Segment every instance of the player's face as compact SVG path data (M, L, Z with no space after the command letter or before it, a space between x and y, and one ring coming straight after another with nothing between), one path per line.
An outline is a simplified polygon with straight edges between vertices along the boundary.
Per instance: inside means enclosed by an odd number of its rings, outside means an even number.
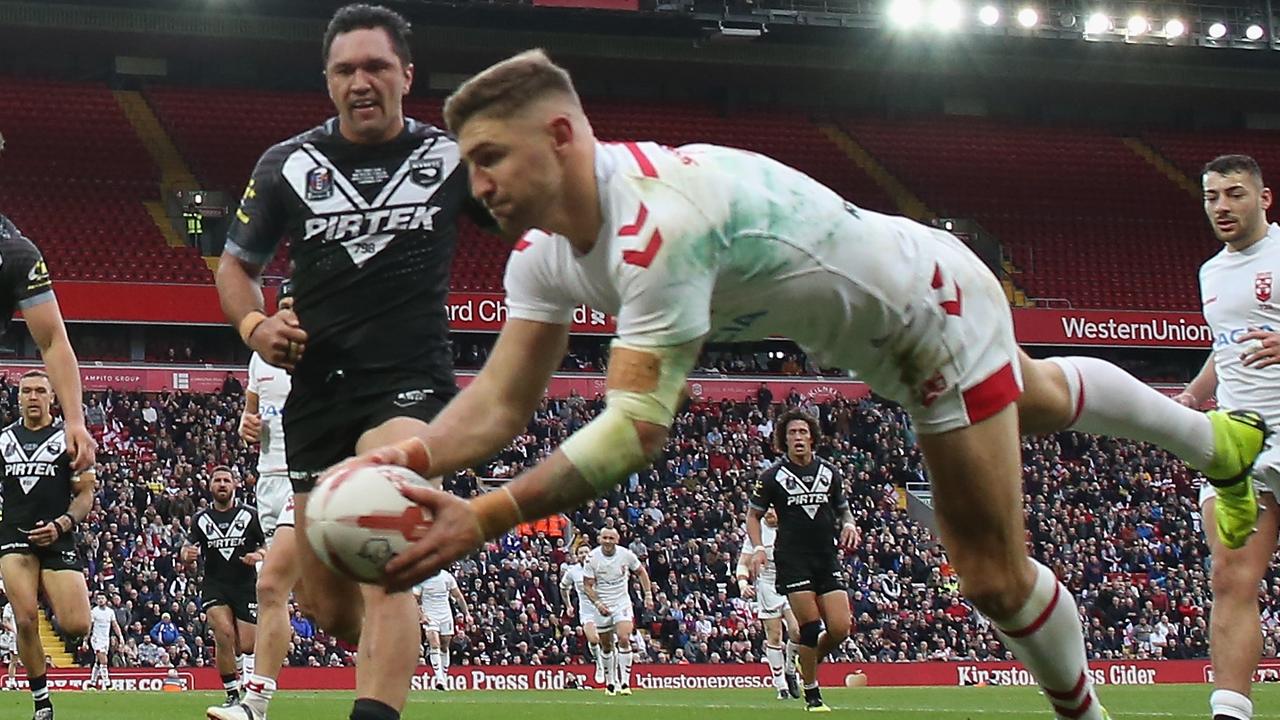
M1272 194L1270 189L1261 186L1257 178L1246 172L1234 172L1226 174L1210 172L1203 176L1204 205L1206 214L1218 239L1227 244L1255 238L1265 231L1267 209L1271 206Z
M812 437L808 423L802 420L791 420L786 429L787 450L794 455L806 455L812 451Z
M776 527L778 524L778 516L775 508L771 507L765 512L763 518L764 522L771 527Z
M580 564L585 562L587 557L590 553L590 548L585 545L579 547L576 556Z
M96 604L100 607L105 607L107 603L106 597L101 595L96 597Z
M229 473L221 472L216 472L213 476L210 482L210 490L213 497L217 502L224 504L229 503L234 495L235 487L235 481L233 476Z
M375 143L391 140L401 131L403 124L402 100L411 88L414 66L403 64L396 54L389 34L383 28L361 28L337 35L331 44L325 73L329 94L337 110L344 136L356 142Z
M19 403L24 417L37 420L50 416L54 395L51 386L47 378L39 377L32 377L21 380L19 384Z
M615 549L619 539L618 532L611 530L603 530L599 536L599 541L603 551L607 554L611 554Z
M468 167L472 195L485 205L505 236L514 240L532 228L540 227L557 196L563 175L558 148L563 141L563 118L548 122L540 112L525 112L511 118L499 119L481 115L469 120L462 128L458 139L462 156Z

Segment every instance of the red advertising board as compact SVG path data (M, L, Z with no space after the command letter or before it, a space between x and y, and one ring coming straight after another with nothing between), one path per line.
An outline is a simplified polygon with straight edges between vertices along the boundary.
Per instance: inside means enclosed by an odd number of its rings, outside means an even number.
M819 666L819 682L824 686L842 686L860 674L871 687L1002 685L1007 686L1035 686L1033 678L1020 664L1004 662L930 662L922 663L829 663ZM570 665L562 666L452 666L448 684L452 690L554 690L593 685L594 665ZM638 689L764 689L772 686L765 664L670 665L640 664L634 665L632 686ZM1099 661L1089 665L1093 681L1097 686L1202 683L1213 681L1208 660L1162 661ZM214 668L183 668L172 672L159 668L112 669L112 683L117 689L147 691L173 689L212 691L223 688ZM352 690L355 686L355 668L290 668L283 669L278 680L280 690ZM78 690L89 680L89 668L51 669L48 675L51 690ZM1255 682L1275 681L1280 678L1280 662L1264 662L1255 675ZM431 668L418 667L411 682L412 689L428 689L434 684ZM25 675L17 675L18 686L26 686Z
M1174 312L1050 309L1014 309L1015 336L1020 344L1046 345L1172 348L1209 348L1212 344L1212 332L1199 312Z

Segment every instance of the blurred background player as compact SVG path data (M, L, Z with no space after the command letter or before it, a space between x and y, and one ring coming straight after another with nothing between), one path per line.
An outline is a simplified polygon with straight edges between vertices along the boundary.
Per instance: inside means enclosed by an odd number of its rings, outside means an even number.
M589 553L583 565L584 591L591 601L595 614L593 619L599 633L607 694L631 695L630 677L633 658L632 654L631 635L634 628L634 610L630 593L630 579L633 574L637 576L642 587L645 609L652 610L654 605L653 590L647 570L631 550L618 546L619 534L617 530L606 527L599 532L598 539L599 545Z
M346 457L421 432L456 389L445 305L460 213L469 212L481 219L484 213L470 196L455 142L444 130L404 117L403 103L415 80L406 20L386 7L352 3L334 13L323 39L324 74L337 117L266 150L256 165L231 228L216 276L223 311L246 344L268 363L292 372L292 385L284 415L286 455L294 491L297 554L301 570L300 601L327 631L348 642L359 642L353 720L396 720L403 709L420 652L419 638L404 628L416 626L418 612L411 594L356 583L329 570L306 545L305 505L317 475ZM261 273L285 235L291 238L293 307L268 316L262 311ZM217 717L244 720L263 717L275 688L275 678L254 674L240 712L228 711ZM284 596L286 582L271 589Z
M570 598L570 590L576 595L576 612L595 665L595 683L604 686L606 679L604 662L600 644L600 637L596 622L596 610L593 602L586 592L584 580L584 567L592 549L588 542L583 541L574 552L574 562L565 564L561 570L560 585L567 613L574 613L574 604Z
M776 511L778 528L774 551L777 592L785 595L798 625L799 660L807 711L829 711L821 697L817 677L817 664L839 646L849 634L851 619L849 598L844 586L837 544L850 550L857 541L857 528L847 501L842 477L835 466L814 455L813 448L821 433L816 419L795 408L782 414L775 423L774 444L785 457L762 473L752 494L747 517L747 536L754 548L750 569L758 575L769 563L761 525L762 516L771 509Z
M203 554L202 610L206 613L215 638L215 660L226 694L226 707L234 707L240 702L239 685L243 666L253 654L257 619L256 584L256 564L262 560L265 537L256 513L246 505L235 501L236 480L230 468L218 465L212 472L209 486L214 505L199 512L193 517L187 541L181 552L182 561L191 565Z
M741 597L755 600L757 616L765 628L765 656L780 701L801 697L796 672L799 626L786 596L776 590L777 566L775 556L778 516L776 508L770 507L763 514L760 525L760 537L766 563L752 574L752 559L757 548L752 544L749 532L743 527L744 541L735 573ZM787 637L784 650L783 640L784 620Z
M47 657L39 633L39 594L43 590L64 633L77 643L89 630L90 616L88 590L73 532L93 507L96 475L92 466L77 473L67 452L69 440L63 424L55 421L51 411L55 397L49 376L42 370L30 370L23 375L18 384L19 421L0 432L0 454L3 458L3 515L0 519L0 571L15 619L18 652L29 679L35 709L34 720L52 720L54 713L47 686Z
M100 592L95 597L95 606L90 610L91 625L89 637L90 648L94 654L94 663L86 689L110 690L110 658L111 642L114 636L120 648L124 646L124 638L114 610L108 606L106 595Z
M454 576L448 570L443 570L414 587L414 594L418 599L422 623L429 646L429 657L435 680L434 688L439 691L448 691L448 673L450 665L450 645L455 632L454 614L450 602L451 598L456 601L468 626L472 624L470 610Z
M1280 333L1280 308L1269 302L1272 278L1280 277L1280 226L1266 223L1273 197L1254 158L1242 155L1225 155L1208 162L1202 173L1204 209L1214 233L1225 246L1200 268L1202 310L1215 338L1213 348L1201 371L1175 400L1197 409L1214 396L1222 409L1248 408L1258 409L1272 428L1280 427ZM1280 494L1280 448L1274 433L1253 466L1253 483L1223 489L1204 483L1200 498L1210 552L1213 605L1209 638L1214 690L1209 701L1214 720L1249 720L1254 716L1250 688L1264 649L1257 591L1276 549L1280 520L1276 499ZM1212 529L1218 525L1222 493L1258 493L1257 531L1239 548L1228 547Z
M7 676L3 685L0 690L17 690L16 675L18 663L18 656L16 648L16 623L12 604L5 598L3 608L0 612L0 662L7 666Z
M268 698L268 687L273 688L286 658L292 634L289 618L288 601L301 576L294 531L294 502L286 458L283 411L291 389L291 378L287 371L265 361L259 353L254 352L249 363L245 405L239 428L240 437L248 444L259 444L256 493L258 513L265 537L265 552L256 580L257 622L254 650L240 675L246 702ZM286 280L279 289L277 311L291 311L293 301L290 281ZM210 717L245 717L245 712L238 707L219 706L207 709ZM262 714L267 706L263 701Z

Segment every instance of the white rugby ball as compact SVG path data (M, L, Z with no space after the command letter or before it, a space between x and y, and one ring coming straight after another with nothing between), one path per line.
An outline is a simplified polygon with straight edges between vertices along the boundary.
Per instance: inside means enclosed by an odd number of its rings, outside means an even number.
M306 534L309 544L320 559L335 572L364 583L379 583L383 578L386 563L426 533L432 522L429 512L403 496L397 487L397 482L430 487L428 481L409 469L389 464L335 469L321 477L307 499L306 512Z

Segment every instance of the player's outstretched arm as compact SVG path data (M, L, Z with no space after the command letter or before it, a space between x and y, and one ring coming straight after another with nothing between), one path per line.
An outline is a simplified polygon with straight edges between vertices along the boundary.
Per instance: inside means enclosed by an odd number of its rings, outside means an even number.
M746 524L747 535L751 544L755 549L749 561L748 571L750 577L756 577L765 566L766 562L766 554L763 545L761 522L764 512L753 506L748 508Z
M63 413L65 431L73 470L84 470L92 468L96 459L96 444L86 427L83 411L82 385L77 358L69 340L57 301L51 295L49 300L26 308L22 312L30 333L39 349Z
M368 453L357 460L403 465L426 477L442 476L472 466L497 453L525 428L541 400L549 379L562 360L567 349L569 326L517 319L510 319L504 325L488 359L477 377L436 416L422 435Z
M636 574L639 580L643 593L643 601L644 607L648 610L653 610L654 606L654 595L652 582L645 566L642 563L636 570Z

